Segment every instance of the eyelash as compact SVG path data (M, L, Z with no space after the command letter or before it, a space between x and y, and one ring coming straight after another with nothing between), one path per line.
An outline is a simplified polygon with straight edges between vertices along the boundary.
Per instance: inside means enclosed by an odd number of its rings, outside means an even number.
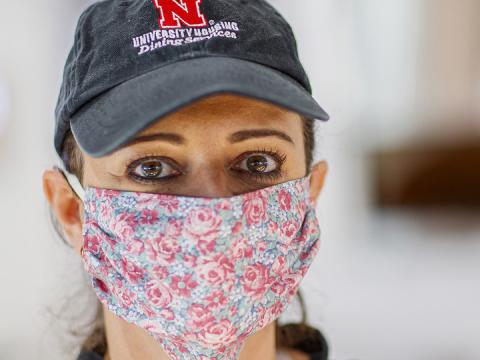
M249 174L245 176L254 178L258 180L262 181L266 179L270 180L274 180L280 177L282 169L287 157L285 154L277 149L272 148L268 148L262 147L255 150L246 152L241 155L237 162L241 162L247 158L251 155L260 153L269 155L273 157L276 161L278 165L276 169L267 173L252 173L247 170L232 169L240 174L247 173Z
M238 169L232 168L232 170L244 176L245 173L249 173L246 176L262 181L268 180L272 181L280 177L282 169L287 157L286 154L275 148L270 148L262 147L254 150L245 152L239 157L235 163L241 162L250 156L259 153L271 156L277 163L277 168L267 173L253 173L243 169ZM140 158L129 159L126 163L127 171L127 175L138 182L149 184L169 181L170 180L179 175L177 174L157 179L145 179L133 173L136 167L142 163L140 162L151 160L161 160L167 163L173 168L178 171L171 161L162 156L155 154L148 154Z

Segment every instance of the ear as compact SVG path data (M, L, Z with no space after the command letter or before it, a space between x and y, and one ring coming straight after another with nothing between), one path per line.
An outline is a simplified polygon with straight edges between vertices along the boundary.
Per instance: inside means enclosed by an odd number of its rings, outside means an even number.
M325 180L328 168L326 161L321 161L317 163L312 167L312 173L310 181L310 196L314 201L316 206L319 195L324 185Z
M76 195L62 174L58 170L48 169L43 174L43 190L47 200L53 212L62 228L67 240L79 255L83 244L82 228L83 218L83 203Z

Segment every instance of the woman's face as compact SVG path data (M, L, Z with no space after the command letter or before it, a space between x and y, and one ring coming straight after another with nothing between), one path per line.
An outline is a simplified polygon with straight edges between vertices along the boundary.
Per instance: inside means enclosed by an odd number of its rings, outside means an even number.
M305 176L307 172L302 120L299 115L267 103L232 95L219 95L202 100L161 119L142 132L130 143L110 155L99 158L93 158L84 153L84 185L97 187L192 196L223 197L239 194ZM44 186L47 197L69 240L79 252L82 243L81 228L81 202L77 208L79 222L75 223L74 205L68 206L66 200L56 202L54 194L64 189L64 193L70 191L64 179L46 170L44 177ZM321 188L327 165L320 161L312 170L311 196L316 200Z

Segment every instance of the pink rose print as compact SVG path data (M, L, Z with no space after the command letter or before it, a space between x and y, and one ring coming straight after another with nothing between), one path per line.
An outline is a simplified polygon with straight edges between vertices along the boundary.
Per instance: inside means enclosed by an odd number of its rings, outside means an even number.
M292 246L294 244L303 244L307 239L307 235L306 231L302 231L300 235L301 236L294 237L293 241L291 242Z
M269 316L267 309L263 306L259 306L258 308L257 306L257 315L259 319L258 328L259 330L266 326L270 321Z
M269 309L269 311L271 314L270 318L277 318L281 315L284 310L285 306L284 305L281 301L277 300L273 306Z
M123 242L128 243L134 235L135 219L134 215L127 213L123 213L111 218L110 224L110 228L115 235Z
M84 250L88 250L94 253L98 253L100 249L100 238L96 235L94 235L86 234L84 238Z
M197 263L197 259L199 259L194 255L186 254L182 254L183 258L183 261L186 263L184 264L190 268L192 268L196 267Z
M274 261L272 265L272 270L274 274L278 275L282 272L284 271L286 260L284 256L277 256Z
M229 316L230 317L232 318L236 316L238 312L237 306L234 305L230 307L228 312Z
M206 254L214 252L216 241L214 240L209 241L199 240L197 243L197 247L200 252L205 255Z
M165 319L170 321L174 319L175 319L175 315L173 311L169 308L165 308L160 311L159 315Z
M279 301L277 300L273 305L261 313L259 316L260 319L259 326L260 329L264 327L280 316L283 310L283 304Z
M298 287L299 284L302 278L301 274L296 273L292 273L289 271L288 273L284 274L281 281L284 283L288 291L290 296L292 296L296 294Z
M133 263L129 261L124 258L123 257L120 261L121 268L122 274L127 280L134 284L137 284L144 276L144 270Z
M219 321L212 321L206 324L200 332L199 337L199 341L203 343L206 347L213 347L224 346L229 344L236 340L236 329L231 322L227 319L223 319Z
M231 278L234 276L233 272L234 268L232 263L230 261L225 255L220 253L211 258L202 260L202 266L198 267L198 276L202 279L206 280L210 285L219 285L227 280L227 278Z
M172 341L179 350L182 353L186 353L188 350L184 347L186 341L185 340L183 337L175 335L175 336L172 337Z
M193 303L195 304L190 305L187 311L188 316L187 325L193 329L202 328L207 323L214 319L212 314L207 310L209 309L202 304Z
M243 211L246 217L246 221L248 225L257 224L261 223L265 219L265 215L267 202L266 198L260 194L245 194L245 198L242 205Z
M207 307L207 308L212 309L216 309L225 307L228 303L228 301L223 292L224 291L214 291L207 297L204 299L208 302Z
M157 279L161 280L167 278L168 274L169 274L167 268L163 266L159 265L156 265L152 267L152 273Z
M150 280L146 285L146 297L149 302L154 306L158 308L163 308L170 304L172 300L172 295L168 287L164 286L161 281L155 280Z
M229 277L224 281L222 285L222 290L223 288L224 292L228 293L232 291L235 283L235 279L233 277Z
M233 358L246 338L280 316L297 291L300 282L306 273L319 245L319 230L313 211L304 218L308 203L302 197L306 194L303 182L281 184L243 195L233 201L222 199L218 201L139 192L88 190L87 196L83 259L86 271L91 275L93 287L100 301L112 311L126 320L145 329L160 343L171 358L179 360L187 357L185 352L196 353L197 359Z
M244 237L242 237L235 241L232 247L229 248L228 253L230 258L232 258L233 262L235 262L244 259L252 258L253 253L253 249L252 248L248 243L248 239Z
M274 279L269 277L268 268L260 263L255 264L247 266L244 273L241 278L241 282L244 290L246 294L256 300L262 297L264 293L268 290L268 286L272 283Z
M143 241L139 240L133 240L126 245L127 251L131 254L136 255L140 255L144 250L144 245Z
M273 283L271 287L272 292L279 296L283 296L286 292L287 288L286 289L286 284L281 281L277 281Z
M122 289L116 289L117 295L121 301L123 306L128 308L132 306L133 305L136 298L136 293L130 289L129 288L126 288Z
M294 236L298 230L298 222L292 219L289 220L282 224L281 228L283 233L287 239L291 240Z
M157 194L155 198L157 202L157 206L161 208L165 211L166 214L171 214L178 210L179 202L177 198L168 195L158 194Z
M84 205L86 205L86 209L88 212L89 213L96 213L97 211L97 203L95 202L89 202Z
M101 291L106 294L110 294L108 293L110 292L105 282L98 278L95 278L94 280L93 278L94 286L97 286L100 290Z
M143 303L139 303L139 306L140 308L145 314L148 318L152 318L156 316L156 312L150 307L147 305Z
M277 232L278 228L279 228L277 223L271 220L268 223L268 232L270 235L278 233Z
M112 265L112 260L108 258L104 252L102 251L101 250L97 256L98 260L100 263L100 265L94 264L96 265L93 265L91 263L92 269L90 270L95 271L95 267L97 271L97 273L103 275L103 278L107 278L109 273L115 273L116 271ZM88 256L87 252L84 252L85 255Z
M104 250L102 249L102 245L108 245L113 248L117 243L117 238L113 236L109 236L104 233L95 232L100 239L99 240L100 244L99 253L102 254Z
M295 184L295 193L299 196L303 195L306 190L305 187L309 185L305 179L304 180Z
M82 255L82 259L83 259L86 270L91 274L95 276L100 274L103 278L107 278L108 274L115 271L108 260L104 261L105 257L103 253L104 252L100 252L98 256L101 262L99 265L96 261L94 266L92 263L92 258L88 251L84 251Z
M283 189L279 191L278 196L278 201L280 205L280 208L285 211L290 211L291 205L291 195L285 190Z
M165 229L165 235L171 237L177 237L180 235L182 226L182 222L180 220L174 219L169 219Z
M212 285L217 285L221 283L225 278L225 270L221 268L219 268L216 262L212 261L208 262L205 262L205 265L200 268L199 273L200 278L201 278L207 281Z
M197 243L201 242L204 243L209 243L217 238L222 220L214 211L213 209L206 207L195 209L189 212L185 220L184 236Z
M118 190L108 189L103 189L97 188L96 191L97 196L105 198L110 201L120 195L120 193Z
M142 225L149 225L153 224L158 221L158 215L157 211L148 209L143 209L140 214L140 216L139 223Z
M107 203L103 203L103 202L99 204L100 211L100 215L102 219L108 219L112 217L113 211L112 207Z
M237 221L233 226L231 230L232 234L236 234L237 233L241 230L242 226L242 221Z
M143 328L151 333L155 336L158 334L165 335L164 333L164 329L155 321L150 319L144 319L139 321L139 325Z
M168 237L163 234L159 234L159 236L155 238L149 239L145 242L145 249L147 257L151 260L162 265L167 265L171 264L174 260L177 254L181 250L178 244L176 239L172 237Z
M224 201L218 202L215 206L215 210L218 211L224 210L222 211L224 211L232 209L230 203L226 200Z
M145 205L151 204L152 201L155 200L156 196L156 194L152 193L137 192L135 195L135 200L137 204L138 205L142 205L147 204Z
M260 241L256 243L256 250L258 253L262 253L266 251L267 249L267 245L264 241Z
M191 290L195 289L198 285L197 281L192 280L192 276L193 275L189 274L188 275L180 276L173 276L171 280L170 287L171 290L178 295L184 297L190 297L191 293Z
M303 217L305 214L306 210L306 206L305 202L301 201L298 201L296 205L296 211L298 215L298 216Z

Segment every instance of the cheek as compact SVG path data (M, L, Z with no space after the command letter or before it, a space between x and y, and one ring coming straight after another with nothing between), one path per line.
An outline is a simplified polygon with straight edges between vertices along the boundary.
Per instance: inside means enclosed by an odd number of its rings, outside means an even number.
M83 176L84 184L87 185L105 188L113 188L117 187L121 184L124 177L122 171L122 167L118 164L119 160L112 155L107 157L97 158L93 158L85 154L84 153Z
M289 160L287 161L291 172L292 178L296 178L304 176L306 172L306 167L307 155L305 147L305 140L303 122L296 114L294 117L288 117L288 128L284 130L287 134L291 137L295 144L291 151L288 152Z
M284 165L284 174L290 178L299 178L304 176L306 172L306 155L304 152L304 148L302 145L300 150L296 149L288 153L287 160Z

